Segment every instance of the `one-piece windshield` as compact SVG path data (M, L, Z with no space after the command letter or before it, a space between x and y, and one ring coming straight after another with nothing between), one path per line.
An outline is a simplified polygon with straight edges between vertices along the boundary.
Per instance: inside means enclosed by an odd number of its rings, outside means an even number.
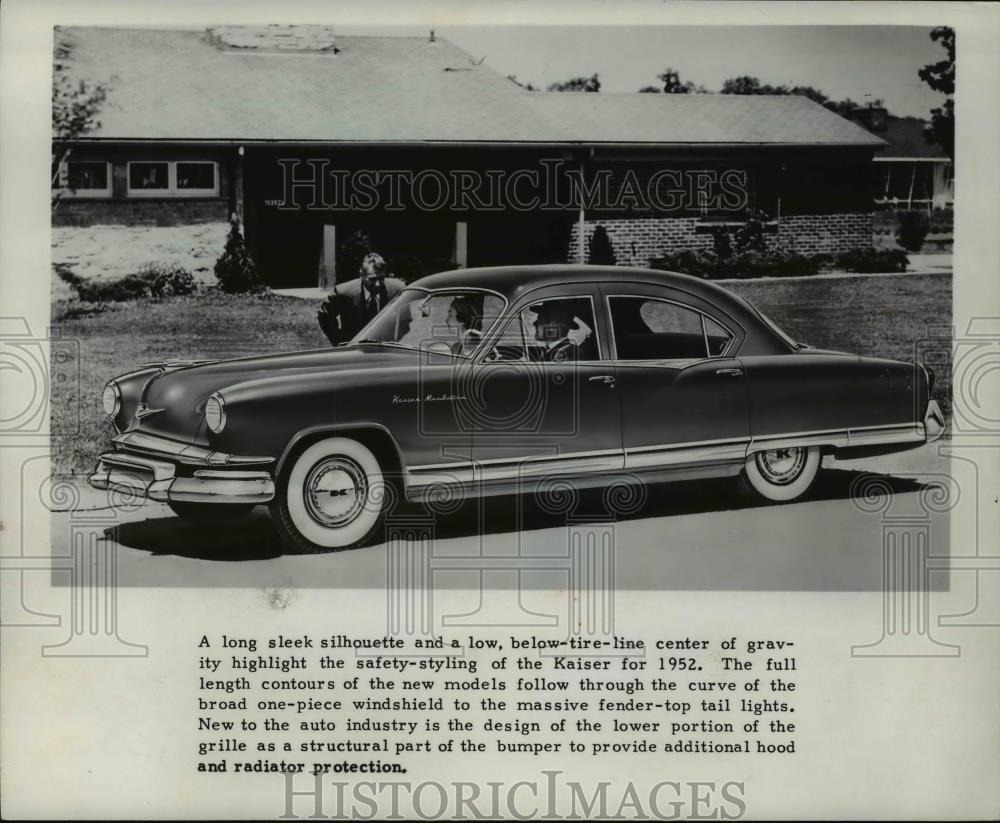
M435 291L408 287L395 297L373 320L352 339L351 343L375 343L427 350L447 351L458 356L469 356L502 313L505 305L503 298L493 293L475 289L458 288Z

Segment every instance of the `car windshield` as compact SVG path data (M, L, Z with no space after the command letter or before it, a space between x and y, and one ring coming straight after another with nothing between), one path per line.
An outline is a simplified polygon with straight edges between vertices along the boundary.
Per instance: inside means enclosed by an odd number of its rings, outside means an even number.
M499 295L476 289L455 288L436 291L408 287L395 297L373 320L352 339L351 343L372 343L403 346L416 349L444 351L460 356L469 356L503 311L506 302Z

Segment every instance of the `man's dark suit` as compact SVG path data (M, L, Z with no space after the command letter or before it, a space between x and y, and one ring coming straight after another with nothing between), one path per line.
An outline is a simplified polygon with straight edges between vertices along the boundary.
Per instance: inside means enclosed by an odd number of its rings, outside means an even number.
M320 327L333 345L348 341L370 321L405 285L402 281L394 278L385 278L373 294L361 281L361 277L335 286L334 290L324 301L319 310L317 317Z

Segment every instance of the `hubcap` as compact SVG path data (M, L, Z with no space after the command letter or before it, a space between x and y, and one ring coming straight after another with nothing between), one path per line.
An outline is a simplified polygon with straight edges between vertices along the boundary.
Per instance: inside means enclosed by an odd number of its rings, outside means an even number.
M785 485L794 481L800 475L806 460L806 450L800 446L790 448L782 448L758 452L755 457L757 466L764 478L770 482L779 485Z
M358 464L346 457L330 457L319 462L311 469L304 482L304 502L310 517L316 522L326 527L342 527L356 519L363 509L367 497L368 487L365 473Z

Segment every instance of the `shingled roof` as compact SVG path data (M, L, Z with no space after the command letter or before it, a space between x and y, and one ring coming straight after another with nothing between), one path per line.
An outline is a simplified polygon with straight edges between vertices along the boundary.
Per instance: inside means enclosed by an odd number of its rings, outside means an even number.
M879 138L805 98L716 95L595 94L527 92L441 38L333 36L326 27L229 27L205 31L73 27L59 30L73 43L73 73L96 82L114 79L108 102L100 116L101 125L88 139L141 140L381 142L714 144L881 146Z

